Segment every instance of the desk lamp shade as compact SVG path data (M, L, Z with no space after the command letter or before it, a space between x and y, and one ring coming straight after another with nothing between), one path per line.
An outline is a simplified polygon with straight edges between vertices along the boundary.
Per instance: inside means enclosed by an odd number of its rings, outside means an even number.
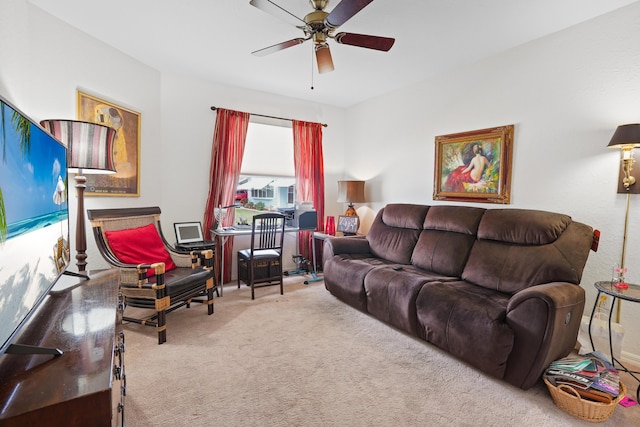
M75 179L78 198L78 207L76 229L76 257L78 270L83 273L86 269L86 240L84 208L84 191L86 187L86 178L82 173L116 173L113 156L113 150L116 133L115 129L102 125L88 122L68 120L44 120L39 123L66 147L68 152L67 164L70 171L77 172Z
M338 181L338 202L349 203L349 206L344 216L357 216L353 203L361 203L366 201L364 194L364 187L365 181L353 180L345 180L341 181Z

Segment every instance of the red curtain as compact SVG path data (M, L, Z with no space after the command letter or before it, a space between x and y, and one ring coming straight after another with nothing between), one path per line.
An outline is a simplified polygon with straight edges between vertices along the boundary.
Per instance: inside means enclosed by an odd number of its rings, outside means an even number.
M324 231L324 167L322 147L322 125L318 123L306 122L293 120L294 162L296 181L296 202L312 201L317 214L317 231ZM299 253L308 260L312 260L312 231L300 231L299 236Z
M211 158L209 192L204 215L204 227L207 239L211 238L210 230L215 222L214 207L233 205L235 201L235 191L238 184L245 144L250 114L236 111L218 108L212 145ZM224 247L224 258L225 262L223 283L230 281L233 250L233 238L229 238ZM233 208L222 224L227 226L234 223ZM219 263L221 253L218 249L215 255Z

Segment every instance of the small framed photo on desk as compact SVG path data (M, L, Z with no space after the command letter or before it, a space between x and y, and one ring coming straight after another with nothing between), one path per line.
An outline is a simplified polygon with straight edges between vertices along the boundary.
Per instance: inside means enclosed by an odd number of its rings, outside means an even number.
M359 218L356 216L345 216L341 215L338 220L337 229L335 229L339 232L343 232L345 236L346 235L355 235L357 232L359 224Z

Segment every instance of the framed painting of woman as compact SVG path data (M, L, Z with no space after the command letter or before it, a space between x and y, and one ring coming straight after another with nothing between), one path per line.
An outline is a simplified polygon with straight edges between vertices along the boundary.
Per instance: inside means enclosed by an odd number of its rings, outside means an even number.
M125 108L116 104L77 90L77 116L79 120L105 125L113 128L117 131L113 155L116 170L116 174L92 174L87 176L85 196L139 196L140 138L141 114Z
M434 200L450 200L510 204L510 186L513 143L514 125L508 125L499 127L439 136L435 137L435 155Z

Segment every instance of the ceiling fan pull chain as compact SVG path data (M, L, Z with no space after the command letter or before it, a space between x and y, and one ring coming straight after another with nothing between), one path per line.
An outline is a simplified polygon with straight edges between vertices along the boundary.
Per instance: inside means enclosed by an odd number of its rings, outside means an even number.
M310 65L311 63L311 90L314 90L314 75L313 71L314 67L314 55L315 51L313 43L311 46L312 46L311 53L312 53L311 58Z

